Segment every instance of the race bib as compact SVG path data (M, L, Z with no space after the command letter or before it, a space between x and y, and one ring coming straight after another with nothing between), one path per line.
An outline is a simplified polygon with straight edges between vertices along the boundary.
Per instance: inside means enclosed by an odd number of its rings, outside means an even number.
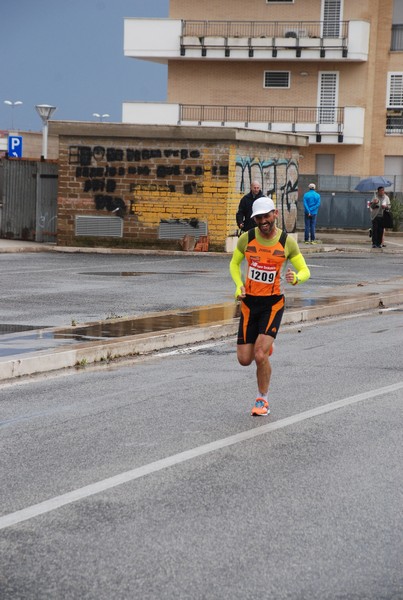
M249 266L248 275L249 279L261 283L271 284L274 282L276 275L276 268L272 265L268 265L260 263L253 263Z

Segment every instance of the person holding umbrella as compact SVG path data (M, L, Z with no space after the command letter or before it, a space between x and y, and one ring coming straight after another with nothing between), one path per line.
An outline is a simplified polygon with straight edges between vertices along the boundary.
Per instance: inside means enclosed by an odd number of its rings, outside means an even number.
M372 224L372 248L382 248L382 244L384 231L384 211L390 210L390 199L385 193L384 186L378 186L376 195L371 201L369 207L370 207Z
M378 190L375 196L368 204L370 211L372 223L372 248L381 248L382 244L384 228L384 210L389 211L390 207L390 198L384 193L384 188L392 186L392 182L382 176L370 176L359 181L354 190L361 192L370 192L374 190Z

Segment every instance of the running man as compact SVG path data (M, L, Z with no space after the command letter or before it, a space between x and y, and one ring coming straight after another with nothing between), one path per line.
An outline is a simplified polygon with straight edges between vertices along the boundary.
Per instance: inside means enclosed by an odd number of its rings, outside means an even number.
M308 281L310 272L295 240L276 227L277 211L271 198L261 197L254 202L252 216L258 226L240 236L230 264L230 273L236 287L235 298L241 302L241 312L237 343L237 359L242 366L248 366L255 360L257 371L257 381L258 391L256 400L251 412L251 416L267 416L270 412L268 397L270 380L272 371L269 359L273 349L273 343L280 327L285 301L281 285L283 277L292 286ZM245 284L242 279L241 265L244 258L247 262L247 270ZM286 266L289 259L296 272Z

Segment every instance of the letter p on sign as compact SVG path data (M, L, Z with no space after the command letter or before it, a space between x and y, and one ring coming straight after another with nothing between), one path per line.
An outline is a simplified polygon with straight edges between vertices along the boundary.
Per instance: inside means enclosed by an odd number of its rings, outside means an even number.
M21 158L22 156L22 136L9 136L8 141L8 154L10 157L14 157Z

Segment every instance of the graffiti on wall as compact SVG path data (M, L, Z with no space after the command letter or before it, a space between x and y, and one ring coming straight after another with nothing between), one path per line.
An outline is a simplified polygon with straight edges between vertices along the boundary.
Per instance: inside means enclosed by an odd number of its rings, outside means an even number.
M120 148L96 146L69 146L69 165L76 165L75 176L82 185L82 190L93 195L96 208L111 211L123 217L126 211L126 206L124 200L116 194L119 180L120 189L131 194L161 191L168 193L180 192L186 195L198 194L203 191L201 178L205 173L205 167L198 162L202 156L199 150L183 148L169 148L165 149L153 148ZM209 175L215 178L228 178L228 165L214 164L209 169ZM124 163L118 166L110 163Z
M256 158L241 156L236 156L236 189L241 193L249 193L252 181L258 181L264 194L273 198L279 211L279 218L282 228L290 232L295 231L297 218L298 180L298 164L295 159L279 158L274 158L263 160Z

